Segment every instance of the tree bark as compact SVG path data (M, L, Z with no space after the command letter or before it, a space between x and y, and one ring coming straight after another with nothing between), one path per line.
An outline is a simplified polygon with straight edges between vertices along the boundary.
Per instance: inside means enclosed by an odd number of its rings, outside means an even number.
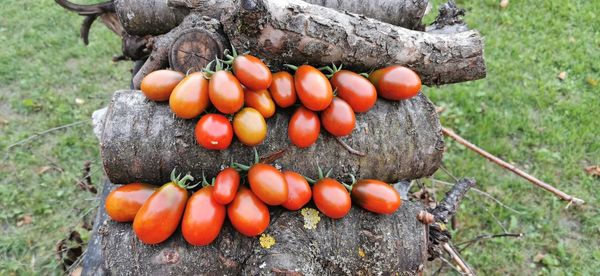
M405 201L398 211L391 215L375 215L354 206L346 217L335 221L321 215L315 229L306 229L305 224L306 218L299 212L284 211L279 208L271 208L271 223L265 233L275 238L275 244L268 249L261 246L258 238L248 238L239 234L226 221L218 239L209 246L197 247L191 246L184 241L179 231L159 246L143 245L134 234L130 223L120 223L109 220L104 208L104 200L109 191L117 187L107 182L105 185L101 204L94 225L93 236L89 243L83 266L83 275L274 275L415 275L421 271L426 258L427 242L426 226L415 218L422 209L421 205Z
M412 99L399 102L379 100L373 109L366 113L357 115L357 125L353 133L343 140L351 147L366 154L361 156L349 152L323 129L316 144L306 149L299 149L291 145L286 134L291 110L279 110L276 115L268 120L268 134L266 139L257 149L260 154L282 153L275 163L285 169L293 170L310 177L317 177L317 163L325 169L334 168L333 177L346 180L350 172L359 178L374 178L391 183L404 179L415 179L433 174L440 165L444 146L439 119L432 104L423 94ZM243 163L250 163L253 158L253 150L235 140L227 151L208 151L197 145L194 136L195 120L184 120L175 118L167 105L148 101L139 91L117 91L104 117L104 126L100 142L102 157L106 174L113 183L129 183L139 181L158 184L168 181L170 173L175 167L180 173L189 171L196 176L201 176L203 171L209 177L215 176L223 165L228 165L231 159Z
M190 11L196 9L196 5L203 5L203 15L219 19L226 3L231 6L239 5L240 0L179 0L175 1L163 0L146 0L143 5L137 0L115 0L116 12L125 30L130 34L143 36L164 34L179 24ZM359 14L410 29L423 30L421 20L424 15L428 2L427 0L370 0L366 1L354 0L335 1L331 0L306 0L310 3L342 11L346 11Z

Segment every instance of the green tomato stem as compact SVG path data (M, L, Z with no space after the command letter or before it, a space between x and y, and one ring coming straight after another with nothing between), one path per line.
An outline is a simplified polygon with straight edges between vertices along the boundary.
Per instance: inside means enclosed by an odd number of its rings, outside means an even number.
M298 70L298 66L293 65L289 64L286 64L282 65L294 71L297 71Z

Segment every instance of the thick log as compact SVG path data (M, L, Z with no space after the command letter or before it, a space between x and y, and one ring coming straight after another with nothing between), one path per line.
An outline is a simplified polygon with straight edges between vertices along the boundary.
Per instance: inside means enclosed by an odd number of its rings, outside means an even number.
M279 110L276 115L268 120L268 134L266 140L256 149L263 155L284 151L275 163L286 169L293 170L310 177L316 177L318 164L326 169L335 167L333 176L339 179L347 179L349 172L360 178L374 178L392 183L402 179L415 179L433 174L440 165L444 146L439 119L432 104L423 94L412 99L399 102L379 100L373 109L366 113L357 115L356 130L348 137L343 139L349 146L366 154L362 156L351 153L323 129L316 144L306 149L299 149L291 145L287 136L287 127L291 110ZM170 172L175 168L182 173L188 171L200 176L204 171L209 178L215 176L223 165L229 164L230 159L243 163L249 163L253 158L253 150L235 140L227 151L208 151L197 145L193 133L197 120L182 120L174 117L167 104L150 102L138 91L118 91L114 95L106 113L100 146L105 171L112 183L129 183L137 181L159 184L168 180Z
M146 0L142 3L138 0L114 0L115 9L121 23L129 34L142 36L149 35L158 35L166 33L173 28L177 26L190 11L196 9L196 5L203 5L204 10L203 15L219 19L225 8L223 4L227 2L233 6L238 4L241 0L179 0L175 1L163 0ZM428 2L427 0L346 0L342 1L322 0L308 0L307 2L339 10L360 14L392 24L415 30L423 30L421 20L425 12Z
M415 275L421 271L426 258L427 242L426 226L415 218L422 209L421 205L406 201L395 214L384 216L376 215L354 207L346 217L338 220L333 220L320 215L320 220L314 229L306 229L305 224L306 219L301 212L282 211L278 208L271 208L271 223L265 233L274 238L275 244L269 248L262 247L258 238L247 238L233 230L229 222L225 223L220 235L214 243L208 246L198 247L191 246L184 241L179 230L165 242L157 246L150 246L142 244L133 233L130 223L117 223L109 219L104 208L104 199L109 191L116 186L106 182L104 191L93 232L83 264L83 275L350 275Z

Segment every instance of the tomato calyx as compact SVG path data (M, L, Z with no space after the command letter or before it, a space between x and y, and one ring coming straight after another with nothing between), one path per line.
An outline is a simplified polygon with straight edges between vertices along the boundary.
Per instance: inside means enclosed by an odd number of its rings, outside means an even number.
M215 177L212 178L211 182L208 182L205 176L205 174L206 173L202 172L202 181L197 184L201 184L202 187L214 186L215 181Z
M316 183L320 180L324 178L328 178L331 174L333 170L333 168L330 168L325 174L320 166L321 165L317 165L318 174L318 178L316 180L306 176L303 176L307 181L311 185Z
M229 71L230 69L229 65L222 60L215 56L215 59L208 63L202 70L202 71L207 79L210 79L216 72L221 71ZM214 70L209 69L213 66L213 62L215 62L214 69ZM226 65L228 66L223 66Z
M342 70L343 66L343 65L341 62L338 68L333 62L331 66L326 66L318 68L317 69L321 71L329 72L329 74L325 74L325 76L329 79L330 79L338 72ZM335 92L334 93L335 95Z
M231 163L230 167L234 168L235 169L239 172L245 172L249 171L252 166L253 165L259 163L260 163L260 157L256 148L253 148L254 152L254 161L252 164L248 165L243 164L231 161Z
M222 60L222 62L228 65L232 65L237 57L242 55L246 55L250 53L249 51L239 54L233 45L231 45L231 55L229 49L225 49L224 54L224 55L226 59L224 60Z
M294 71L294 72L298 70L298 66L297 66L290 64L283 64L283 66L288 68Z
M190 185L187 181L193 181L194 177L188 173L182 177L179 173L176 177L176 169L174 169L171 173L170 177L171 181L171 182L180 187L187 190L192 189L199 185L201 183L198 183Z

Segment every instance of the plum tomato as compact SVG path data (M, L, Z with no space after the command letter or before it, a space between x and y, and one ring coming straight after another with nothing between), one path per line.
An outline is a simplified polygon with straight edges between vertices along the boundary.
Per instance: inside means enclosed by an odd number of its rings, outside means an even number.
M213 194L214 190L212 186L206 186L194 193L189 199L186 206L182 221L181 228L184 239L192 245L201 246L207 245L213 242L218 236L222 227L226 214L226 207L223 205L216 202L213 198Z
M287 72L284 71L273 74L273 80L269 90L273 99L278 106L282 108L286 108L291 106L295 103L297 98L294 83L294 79L292 75Z
M339 97L335 97L329 107L321 112L321 122L324 128L330 133L335 136L339 137L349 135L353 130L355 126L356 122L355 114L352 108L349 104Z
M276 168L270 165L261 163L258 163L251 166L247 176L252 192L265 203L269 205L281 205L288 199L288 186L284 175Z
M140 88L144 95L149 99L153 101L165 101L169 100L170 95L174 89L178 84L185 76L183 73L177 71L169 70L158 70L152 72L144 77L141 83Z
M270 93L266 90L252 91L248 89L244 89L244 96L245 106L254 108L262 114L264 118L268 118L272 117L275 113L276 109L275 104L272 99Z
M211 102L216 109L222 113L227 114L232 114L240 110L244 104L244 92L238 80L230 71L220 70L212 75L209 81L209 97Z
M295 87L297 95L303 105L307 108L314 111L320 111L326 109L332 101L333 95L331 84L325 75L315 67L308 65L302 65L298 67L294 76Z
M310 200L312 196L312 191L306 179L301 175L295 172L291 171L284 171L283 174L287 184L288 188L288 196L286 201L281 205L286 209L294 211L298 210L307 204Z
M346 101L352 108L355 112L359 113L366 112L372 108L375 104L377 99L377 92L374 85L366 78L356 73L346 70L341 70L336 72L330 80L333 88L337 91L337 96Z
M245 236L252 237L259 235L267 229L270 221L270 214L267 206L249 189L242 186L239 190L234 199L227 207L227 215L231 223L236 230Z
M208 86L209 81L204 77L204 73L199 72L195 72L184 78L173 90L169 99L169 104L172 111L177 117L185 119L191 119L196 117L202 113L209 105Z
M272 80L272 75L269 69L261 60L254 56L245 54L247 55L241 55L234 57L232 65L232 69L234 74L240 82L240 83L251 90L255 91L264 90L270 87Z
M418 75L410 69L399 65L395 65L387 68L382 73L378 82L378 91L380 96L389 100L402 100L409 99L417 95L421 88L421 81Z
M144 203L155 191L157 187L148 184L138 183L131 183L119 187L111 191L107 197L105 203L105 208L107 213L111 218L112 220L120 222L132 222L138 211Z
M316 112L310 110L304 107L300 106L294 113L291 117L288 126L288 136L291 142L296 146L300 148L305 148L310 146L316 142L319 136L321 124L318 116Z
M234 116L233 122L233 126L234 132L239 141L248 146L254 146L259 144L263 142L266 137L267 133L267 126L264 118L260 112L253 108L249 107L245 107L239 112Z
M223 150L229 147L233 138L233 127L227 118L220 114L208 114L201 117L201 118L196 125L195 130L195 138L199 145L207 149L214 150Z
M352 187L351 194L352 201L367 210L379 214L391 214L397 210L401 205L401 199L399 193L390 185L382 181L371 179L358 180Z
M216 176L214 184L214 189L212 194L214 199L217 203L225 205L230 203L234 198L237 192L240 182L240 176L239 172L234 169L230 167L224 169Z
M313 185L312 190L313 201L319 210L326 216L335 219L343 218L350 210L351 206L351 197L346 187L336 180L329 178L322 178Z

